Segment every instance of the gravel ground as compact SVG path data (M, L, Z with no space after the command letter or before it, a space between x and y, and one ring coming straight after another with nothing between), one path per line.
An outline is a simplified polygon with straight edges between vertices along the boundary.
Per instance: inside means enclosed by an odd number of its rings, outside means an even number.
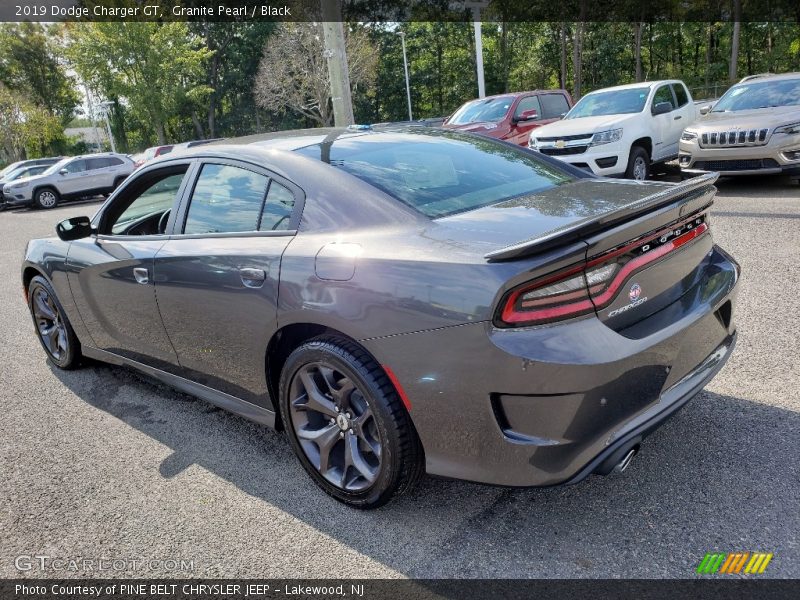
M51 234L58 219L95 212L96 203L72 204L49 211L0 213L0 396L4 413L0 422L0 577L87 576L93 571L16 570L15 557L38 554L61 558L109 558L127 561L121 569L102 572L101 576L308 577L688 577L706 551L762 551L775 553L765 576L800 577L798 443L800 439L800 268L800 188L781 178L722 181L711 224L715 239L741 262L744 271L738 303L739 346L726 367L699 397L646 441L642 452L624 475L591 479L570 488L511 490L426 478L414 493L374 512L356 512L331 500L312 484L293 456L284 435L263 429L121 368L96 366L62 374L49 365L36 341L20 290L19 265L27 239ZM191 561L184 571L168 560Z

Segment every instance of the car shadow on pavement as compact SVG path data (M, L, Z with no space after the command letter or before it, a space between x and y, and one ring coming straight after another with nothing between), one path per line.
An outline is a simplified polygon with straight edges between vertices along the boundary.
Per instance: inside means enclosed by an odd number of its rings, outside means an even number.
M158 441L173 451L159 466L159 476L173 479L193 464L235 485L247 494L280 509L364 555L410 577L689 577L706 551L774 551L773 577L781 572L782 557L789 577L798 551L793 538L800 517L787 509L796 505L797 448L800 414L744 399L703 392L643 443L642 451L624 474L590 478L579 485L542 489L509 489L426 477L414 491L375 511L354 511L334 501L316 487L293 456L286 435L259 426L162 385L127 369L96 364L77 371L63 372L51 367L53 374L84 401Z

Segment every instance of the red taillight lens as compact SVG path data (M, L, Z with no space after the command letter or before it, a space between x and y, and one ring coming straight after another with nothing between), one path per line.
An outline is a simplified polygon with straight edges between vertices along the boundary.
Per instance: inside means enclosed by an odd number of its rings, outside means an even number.
M575 265L538 281L525 284L511 291L503 302L499 320L504 324L513 326L541 324L575 317L590 313L611 303L626 280L637 272L671 252L704 234L709 228L704 216L695 217L664 230L649 234L592 258L584 264Z

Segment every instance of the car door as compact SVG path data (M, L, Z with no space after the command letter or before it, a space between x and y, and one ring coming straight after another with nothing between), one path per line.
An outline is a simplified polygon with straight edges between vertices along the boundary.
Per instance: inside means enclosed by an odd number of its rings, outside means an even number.
M536 95L524 96L519 100L512 114L509 135L505 140L517 144L526 145L530 134L530 131L541 124L542 111L539 99ZM524 111L537 110L537 119L524 121L519 120Z
M694 113L693 106L689 99L689 94L684 84L679 82L672 84L673 91L676 101L676 115L674 119L675 123L675 131L679 138L685 128L691 124Z
M188 172L193 163L189 160L141 172L112 196L93 221L98 234L71 243L67 260L68 276L75 303L96 347L154 367L173 372L179 372L177 356L165 331L156 300L153 273L154 256L167 240L166 229L183 191Z
M653 160L664 160L678 154L678 144L682 128L680 124L680 115L675 109L676 104L671 84L662 84L656 89L651 102L651 113L654 125L654 131L657 137L653 141ZM673 109L669 112L658 115L652 115L655 105L668 101Z
M172 236L159 250L155 259L156 295L165 327L187 377L210 387L256 404L272 409L267 388L265 365L267 344L275 331L277 319L277 297L281 256L294 235L299 217L302 193L298 187L256 166L236 161L203 159L192 188L181 207Z
M98 157L96 158L87 158L87 169L90 175L87 179L85 191L95 191L104 190L112 187L112 180L110 164L110 159L107 157Z
M56 176L56 186L59 192L62 196L66 196L76 194L80 192L80 190L85 189L90 174L87 168L87 161L81 158L77 158L65 164Z

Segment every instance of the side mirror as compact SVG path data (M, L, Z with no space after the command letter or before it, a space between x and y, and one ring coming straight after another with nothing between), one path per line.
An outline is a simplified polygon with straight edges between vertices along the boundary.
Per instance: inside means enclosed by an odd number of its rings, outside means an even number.
M660 102L654 105L652 111L652 115L655 116L668 113L672 111L673 109L672 103L668 101L664 102Z
M65 168L63 170L62 168L59 172L60 175L64 175L68 174L69 171Z
M707 105L701 106L699 109L699 113L700 115L704 115L708 114L711 110L713 105L709 104Z
M72 241L88 237L94 233L89 217L84 216L67 219L57 224L56 228L56 232L59 238L64 241Z
M516 120L520 122L535 120L539 119L538 111L535 109L530 109L522 112Z

